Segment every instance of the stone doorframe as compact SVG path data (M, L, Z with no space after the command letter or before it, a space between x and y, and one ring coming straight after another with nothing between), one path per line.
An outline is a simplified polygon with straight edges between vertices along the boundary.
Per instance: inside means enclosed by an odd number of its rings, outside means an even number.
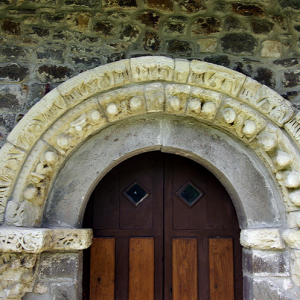
M87 71L63 83L40 100L25 116L10 134L0 153L0 180L1 262L0 281L4 282L0 288L0 298L19 299L27 292L26 299L39 299L39 293L55 294L55 280L45 271L48 260L56 256L56 261L76 255L76 274L65 284L76 286L76 293L71 298L80 300L81 251L90 245L92 234L89 229L80 229L86 203L93 188L108 171L121 161L141 152L157 150L186 156L202 164L215 174L229 192L237 211L241 229L241 243L244 248L244 299L300 299L300 113L296 114L290 104L275 92L244 75L226 68L203 62L152 56L119 61ZM56 288L64 284L62 277L57 274ZM43 272L37 283L33 285L37 272Z

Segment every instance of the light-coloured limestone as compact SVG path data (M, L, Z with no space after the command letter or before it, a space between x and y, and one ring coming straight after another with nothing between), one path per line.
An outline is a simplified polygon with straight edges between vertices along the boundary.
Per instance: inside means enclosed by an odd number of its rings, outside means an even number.
M200 52L203 53L215 53L217 48L217 39L215 38L202 38L197 40L197 43L200 47Z
M165 88L166 98L166 106L165 110L167 113L184 114L186 110L186 104L188 97L189 99L190 91L191 87L188 85L183 85L171 84L173 85L168 84Z
M286 100L269 88L248 77L247 77L236 98L250 105L259 111L278 125L281 126L292 118L294 114L294 110L290 102Z
M211 89L228 95L232 97L236 97L246 78L246 76L240 73L235 72L229 69L204 62L196 61L195 60L191 62L191 70L190 75L188 81L189 84L204 88Z
M175 64L174 77L174 81L180 83L185 83L187 82L190 71L190 62L186 60L182 59L175 59Z
M229 131L234 134L238 137L246 142L251 142L255 137L267 124L265 118L257 113L251 108L244 105L231 98L227 98L220 111L216 119L215 123L223 127L224 129Z
M240 241L243 247L252 249L265 250L275 250L284 249L284 244L281 237L280 232L278 229L248 229L246 230L242 230L241 234Z
M288 230L284 232L283 235L284 240L290 248L296 249L300 250L300 230Z
M164 86L160 83L153 83L148 85L147 86L146 84L144 89L146 102L147 110L149 112L160 112L164 111L165 95L164 90Z
M293 228L297 228L300 227L300 211L293 211L295 212L291 212L287 214L287 220L289 227L293 229Z
M262 41L261 57L278 58L282 55L282 42L278 40L267 40L263 42Z
M132 73L132 77L134 82L149 81L172 81L174 76L174 68L175 64L173 59L165 57L153 57L150 59L147 57L141 57L137 58L133 58L130 60Z
M82 250L87 248L91 245L93 234L91 229L59 229L37 228L10 228L6 227L1 229L0 236L0 252L31 253L40 253L45 251L54 250L64 251L75 250Z
M20 299L26 293L32 291L34 282L36 275L36 263L38 258L38 254L28 254L6 253L0 253L0 299Z

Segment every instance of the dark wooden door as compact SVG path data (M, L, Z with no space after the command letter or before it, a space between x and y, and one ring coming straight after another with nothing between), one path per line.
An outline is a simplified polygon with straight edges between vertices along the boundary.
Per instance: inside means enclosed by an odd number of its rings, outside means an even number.
M90 253L89 290L84 292L92 300L104 299L109 300L181 300L222 299L227 300L242 299L242 281L241 248L239 241L240 232L235 211L230 198L225 189L211 173L200 165L186 158L159 152L149 152L129 159L118 165L103 178L94 191L87 208L84 222L86 227L92 227L94 231L94 238Z

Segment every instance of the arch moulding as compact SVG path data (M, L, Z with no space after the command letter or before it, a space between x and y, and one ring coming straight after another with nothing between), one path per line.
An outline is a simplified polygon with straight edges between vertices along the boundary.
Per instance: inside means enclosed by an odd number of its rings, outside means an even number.
M235 146L251 153L265 181L272 189L274 195L269 204L280 211L272 227L270 221L261 220L261 226L253 225L242 212L247 203L238 203L238 195L235 205L240 212L241 242L244 248L244 274L249 273L250 279L245 280L245 299L255 299L255 285L258 290L267 282L260 276L268 276L269 292L290 299L298 299L300 292L300 152L300 113L295 114L291 104L275 92L244 75L226 68L203 62L163 57L141 57L116 62L87 71L63 83L44 97L30 110L9 135L6 143L0 151L0 211L1 233L0 252L16 255L37 255L44 251L75 251L87 248L91 244L92 231L87 229L77 229L82 220L69 224L55 224L58 228L50 228L51 224L44 221L48 228L41 228L43 215L49 215L49 208L55 201L56 178L71 165L72 160L84 145L92 141L92 136L99 137L112 128L133 128L135 120L146 118L159 120L165 124L175 119L184 127L184 119L196 123L198 129L232 141ZM266 257L270 265L279 259L280 254L287 267L283 270L256 271L245 265L256 258ZM33 288L29 283L16 280L20 287L17 291L7 287L0 291L8 299L18 299ZM197 151L172 150L166 147L163 151L189 156L200 162L204 159ZM96 182L113 165L104 167ZM34 262L29 268L34 276ZM158 142L153 149L162 150ZM136 152L147 151L147 145ZM232 178L228 185L236 186ZM124 119L132 121L123 126ZM90 190L83 197L87 198Z

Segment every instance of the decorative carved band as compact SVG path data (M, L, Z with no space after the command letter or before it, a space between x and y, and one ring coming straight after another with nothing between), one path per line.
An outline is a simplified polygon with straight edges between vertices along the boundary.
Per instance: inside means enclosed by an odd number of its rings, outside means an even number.
M38 253L45 251L56 250L62 251L77 250L82 250L87 248L92 244L92 229L67 229L27 228L1 228L0 237L0 252L5 252Z

